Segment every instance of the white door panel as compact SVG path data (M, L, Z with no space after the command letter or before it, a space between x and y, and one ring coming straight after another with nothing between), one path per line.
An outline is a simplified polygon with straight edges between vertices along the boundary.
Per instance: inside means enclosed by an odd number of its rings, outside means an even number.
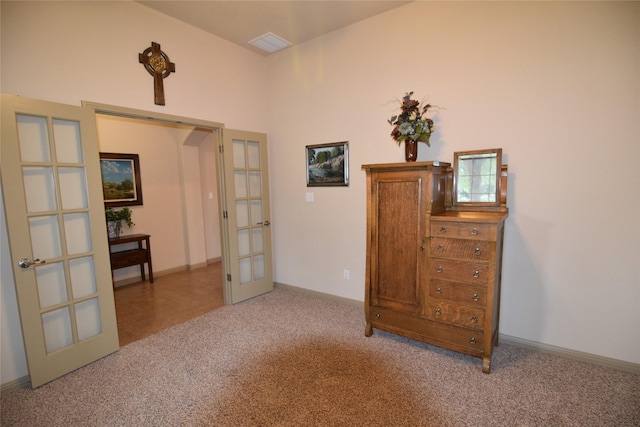
M226 214L224 219L225 257L226 281L225 292L225 302L233 304L273 290L270 215L266 138L265 134L227 129L223 129L223 164L221 168L224 181L223 205Z
M34 100L2 94L2 183L12 264L31 383L32 387L36 387L119 349L104 213L94 110Z

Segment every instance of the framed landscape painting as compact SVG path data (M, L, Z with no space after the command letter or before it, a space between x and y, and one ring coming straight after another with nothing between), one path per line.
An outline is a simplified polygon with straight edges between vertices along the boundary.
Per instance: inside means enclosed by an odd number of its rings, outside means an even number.
M104 199L105 207L117 207L143 204L141 185L139 158L138 154L106 153L100 153L100 159Z
M348 186L349 182L348 166L349 162L348 151L348 141L341 142L306 146L306 163L307 187L320 186Z

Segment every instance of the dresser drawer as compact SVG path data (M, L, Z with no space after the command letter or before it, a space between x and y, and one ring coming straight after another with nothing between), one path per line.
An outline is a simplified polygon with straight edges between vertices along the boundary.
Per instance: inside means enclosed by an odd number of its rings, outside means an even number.
M486 285L488 280L489 265L487 263L479 262L460 261L456 260L440 258L432 258L430 265L430 275L431 279L442 280L451 280L476 285Z
M375 305L370 305L370 316L369 320L374 328L378 328L395 333L401 333L401 331L406 331L412 333L427 334L426 323L426 319L422 316Z
M478 223L456 222L431 220L431 236L438 237L461 238L465 239L482 240L496 241L497 231L497 225L488 223Z
M479 356L483 355L484 341L484 330L476 329L431 320L427 320L426 324L428 329L429 342L433 342L439 345L443 345L448 348L474 355Z
M414 316L393 310L372 306L370 310L372 327L438 345L445 345L446 347L478 356L483 355L484 331L475 327L466 327L460 324L442 322L438 319L434 321L426 317Z
M431 256L436 257L453 258L469 260L479 260L486 261L490 259L491 255L490 245L489 241L443 238L431 238L430 249Z
M477 329L482 329L484 324L484 317L485 313L483 309L467 307L436 299L430 299L428 306L427 315L429 319Z
M485 308L487 304L486 295L486 286L477 286L439 280L431 280L429 287L429 297L434 299L443 300L471 307Z

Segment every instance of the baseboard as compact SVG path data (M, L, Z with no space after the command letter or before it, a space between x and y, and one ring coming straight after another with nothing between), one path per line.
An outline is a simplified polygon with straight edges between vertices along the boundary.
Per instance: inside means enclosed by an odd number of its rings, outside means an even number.
M208 262L207 261L187 266L186 267L185 269L188 270L195 270L197 269L206 267L208 264Z
M358 300L351 299L330 294L298 287L277 282L273 282L275 287L280 287L284 289L288 289L293 291L310 295L314 295L320 297L344 303L348 305L364 308L363 302Z
M173 268L167 269L160 271L154 271L154 279L158 277L189 270L194 270L205 267L210 264L221 261L221 258L214 258L204 262L192 265L186 265ZM136 276L119 280L114 283L115 288L141 282L141 278L138 273Z
M2 384L0 390L0 394L4 395L18 390L30 387L30 378L27 374L27 376L22 377L12 381Z
M583 362L636 374L640 374L640 364L634 363L578 351L550 345L503 334L499 334L499 342L512 346L528 348L536 351L543 352ZM317 296L345 303L354 306L363 307L364 302L337 296L281 283L275 282L275 286L292 290L298 292Z
M541 352L552 354L562 357L605 367L636 374L640 374L640 364L634 363L578 351L568 349L512 336L499 334L499 342L504 344L527 348Z

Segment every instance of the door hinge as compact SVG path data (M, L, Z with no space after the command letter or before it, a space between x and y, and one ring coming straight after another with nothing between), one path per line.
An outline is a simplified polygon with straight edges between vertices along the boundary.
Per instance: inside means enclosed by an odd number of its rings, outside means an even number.
M223 213L223 217L224 219L228 219L228 214L227 210L224 210Z
M223 153L223 145L221 145L223 144L219 145L219 152L222 153Z
M227 281L231 282L232 280L231 274L229 272L227 275Z

